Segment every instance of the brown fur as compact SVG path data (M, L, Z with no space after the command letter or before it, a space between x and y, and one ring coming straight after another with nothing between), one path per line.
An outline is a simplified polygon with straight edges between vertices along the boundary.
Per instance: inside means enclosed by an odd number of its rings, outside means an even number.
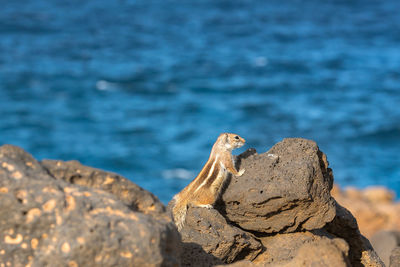
M188 205L211 208L218 197L219 193L228 173L229 172L237 176L242 176L244 169L238 172L235 167L231 152L231 151L244 145L245 140L236 134L224 133L219 136L212 149L208 160L196 178L192 182L173 198L175 202L172 211L175 223L179 230L183 227L186 217Z

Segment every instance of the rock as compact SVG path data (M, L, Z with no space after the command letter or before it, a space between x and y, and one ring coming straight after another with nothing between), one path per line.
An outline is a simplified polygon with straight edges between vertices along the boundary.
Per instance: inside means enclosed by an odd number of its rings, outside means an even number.
M215 209L189 208L185 225L180 233L185 244L197 244L206 252L226 263L234 263L234 266L245 266L250 259L252 266L384 266L367 239L361 235L355 219L349 211L339 205L330 195L333 183L333 177L325 156L318 148L314 142L302 139L285 139L267 152L259 155L253 148L238 156L238 165L247 170L242 177L231 177L222 191L222 198L215 204ZM187 257L183 262L190 262ZM188 254L193 258L193 254Z
M4 237L0 238L0 266L90 266L95 264L101 266L178 266L180 256L180 239L175 227L159 202L149 194L125 182L120 185L115 185L106 177L117 178L114 174L104 172L90 176L96 172L81 165L77 169L81 170L80 177L58 174L74 172L70 170L57 170L57 165L63 168L71 163L50 164L45 162L43 166L30 155L15 146L5 145L0 148L0 231ZM69 183L68 179L55 179L53 176L71 177L75 184ZM86 181L82 187L77 181ZM155 214L161 218L157 221ZM146 199L142 204L140 199Z
M233 177L222 196L223 203L218 208L229 220L243 229L263 233L286 233L301 230L309 230L321 228L328 222L332 221L335 216L335 204L329 193L333 183L333 177L325 156L318 148L315 142L308 140L296 138L288 138L274 145L267 153L257 154L254 149L246 152L238 157L238 165L247 170L242 177Z
M266 267L291 266L330 266L334 267L339 266L351 266L348 257L349 246L343 239L337 238L323 231L307 232L298 232L294 233L278 234L261 238L261 240L266 249L264 253L259 256L254 262Z
M391 265L390 264L390 259L392 250L399 246L400 246L400 232L398 231L380 231L375 234L374 234L370 240L371 243L374 249L385 264L387 266Z
M372 247L368 240L363 236L361 234L358 228L357 221L348 210L336 203L336 215L333 221L327 224L324 228L327 232L337 237L342 238L348 243L350 248L349 253L349 259L352 266L380 266L384 267L383 263Z
M290 267L295 267L304 266L302 267L315 266L338 267L344 266L343 267L351 266L347 258L347 251L343 251L342 246L347 243L341 243L340 239L336 239L332 240L328 239L322 239L318 242L308 243L302 246L299 250L296 256L289 263L279 266Z
M260 242L255 239L253 235L227 223L224 217L216 210L203 208L189 207L186 219L186 223L181 231L182 239L184 243L184 255L182 261L183 266L198 266L197 264L191 265L194 258L200 258L205 256L202 250L200 253L193 252L193 243L197 244L201 246L205 252L212 255L219 260L213 261L214 265L222 262L229 263L243 259L253 260L262 250L262 246ZM192 256L196 253L197 256Z
M389 267L396 267L400 266L400 247L397 247L393 249L391 253L390 259L390 263Z
M260 265L255 264L248 260L241 260L234 263L221 265L217 265L214 267L221 267L223 266L228 267L226 266L233 267L255 267Z
M336 185L332 191L332 195L341 205L345 207L356 217L361 233L370 239L377 231L384 230L391 231L389 230L400 231L400 202L394 202L395 197L393 192L381 187L372 187L361 190L353 188L347 188L344 190L340 190Z
M58 160L42 160L41 164L51 175L57 179L65 181L69 183L101 190L112 194L132 210L137 211L154 216L160 219L164 216L167 215L165 206L151 193L143 189L120 175L104 171L94 168L82 165L77 161L68 161L66 162ZM169 221L169 215L167 219Z
M367 188L363 190L363 196L368 200L371 202L380 203L390 203L394 201L395 197L395 193L392 191L387 189L387 188L379 186L376 186L372 187L367 187Z
M219 259L213 255L206 252L199 244L192 242L185 242L182 247L183 249L181 257L181 266L189 267L194 266L192 267L203 266L205 267L219 265L224 265L224 263Z
M89 266L94 264L101 266L194 266L211 266L227 263L238 266L384 266L368 240L361 235L356 220L349 211L338 204L330 195L333 183L333 177L326 158L314 142L302 139L285 139L263 154L258 154L252 149L237 157L238 163L247 170L242 177L230 177L214 209L189 207L185 223L180 236L165 208L154 195L118 175L85 166L75 161L68 162L49 160L38 162L30 155L17 147L7 145L0 147L0 245L0 266ZM345 192L356 202L361 201L367 208L372 202L393 207L393 197L384 190L362 192L353 188ZM396 247L390 256L391 266L396 266L399 260L399 252ZM332 191L339 198L346 194L336 187Z

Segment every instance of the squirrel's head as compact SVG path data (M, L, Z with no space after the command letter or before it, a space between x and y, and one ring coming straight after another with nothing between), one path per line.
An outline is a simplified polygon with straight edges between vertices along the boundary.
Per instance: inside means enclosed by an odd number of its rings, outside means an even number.
M226 149L231 150L241 147L245 144L245 139L236 134L228 133L224 133L220 135L218 139L220 146L222 146Z

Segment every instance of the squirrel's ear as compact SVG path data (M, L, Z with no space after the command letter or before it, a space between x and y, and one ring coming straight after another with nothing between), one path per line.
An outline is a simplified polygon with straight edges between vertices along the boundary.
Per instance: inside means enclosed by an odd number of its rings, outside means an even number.
M224 139L225 143L229 143L229 135L226 133L225 132Z

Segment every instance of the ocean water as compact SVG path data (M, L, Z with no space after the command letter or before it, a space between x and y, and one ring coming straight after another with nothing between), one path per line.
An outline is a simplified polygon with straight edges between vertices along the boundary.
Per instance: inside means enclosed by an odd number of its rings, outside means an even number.
M208 0L176 1L120 0L75 1L16 0L3 3L0 14L0 142L21 146L39 159L78 160L85 164L119 173L154 193L165 203L195 177L207 159L212 145L220 132L234 132L247 139L247 145L236 154L254 146L260 154L285 137L301 137L315 140L327 155L337 183L343 186L365 187L371 185L386 185L400 195L400 0L260 1L220 1Z

